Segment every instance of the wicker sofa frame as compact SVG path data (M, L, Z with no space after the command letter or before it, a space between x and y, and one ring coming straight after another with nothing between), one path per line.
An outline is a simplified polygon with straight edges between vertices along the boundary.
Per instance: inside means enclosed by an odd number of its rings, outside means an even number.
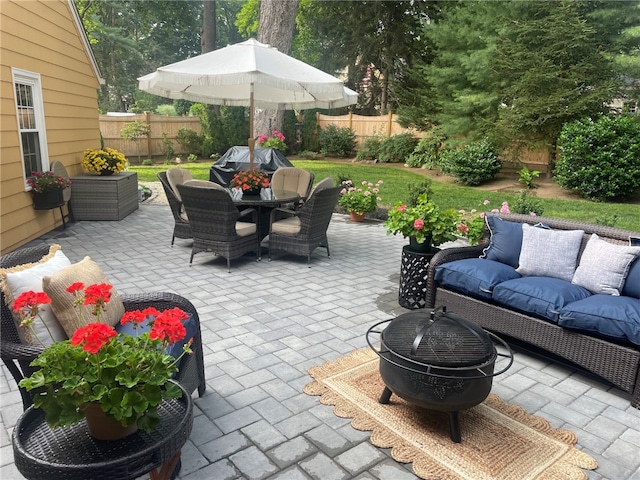
M525 314L493 303L489 300L473 298L438 286L434 279L436 267L444 263L467 258L478 257L489 244L489 233L485 227L484 241L480 245L445 249L437 253L430 262L427 272L426 308L444 305L449 310L465 316L490 331L505 336L507 341L521 342L550 353L560 359L589 372L630 394L632 406L640 409L640 347L629 343L624 343L565 328L546 320ZM496 214L504 220L535 224L541 222L554 229L567 230L585 230L581 252L593 232L607 241L617 244L628 245L630 236L640 236L640 233L631 231L580 222L552 218L513 214Z
M175 379L190 393L197 389L200 396L204 394L206 387L204 372L204 362L199 317L196 309L190 301L183 297L172 293L164 292L137 294L125 294L121 296L126 311L148 308L152 306L159 310L163 310L177 307L192 315L197 327L192 346L193 355L185 355L178 366L179 370ZM44 349L39 345L27 345L21 342L13 316L5 300L4 294L0 292L1 298L0 355L4 363L17 383L23 378L31 375L36 370L29 365ZM50 245L44 244L31 247L26 247L9 253L0 257L0 267L7 268L23 264L36 262L49 252ZM19 386L23 404L25 411L33 402L32 394Z
M157 173L157 176L160 181L163 188L174 218L174 227L171 244L173 246L176 238L185 239L192 239L191 227L188 221L181 217L182 202L176 197L174 192L168 181L166 171Z

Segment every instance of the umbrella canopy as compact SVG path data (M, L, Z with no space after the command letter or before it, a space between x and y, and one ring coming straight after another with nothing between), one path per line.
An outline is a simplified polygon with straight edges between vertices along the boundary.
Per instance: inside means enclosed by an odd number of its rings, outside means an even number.
M139 89L164 97L218 105L250 107L250 135L253 135L254 108L286 109L335 108L357 103L357 93L345 87L341 80L253 39L245 41L159 68L154 72L139 78ZM249 138L249 146L252 154L254 141Z

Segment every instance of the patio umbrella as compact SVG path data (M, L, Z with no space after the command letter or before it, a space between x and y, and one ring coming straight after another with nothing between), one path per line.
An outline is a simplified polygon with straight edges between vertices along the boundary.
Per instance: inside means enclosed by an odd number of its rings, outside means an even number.
M215 105L248 106L250 110L250 136L253 136L254 108L284 109L335 108L357 103L357 93L345 87L341 80L254 39L245 41L159 68L155 72L138 78L140 90L168 98L181 99ZM249 137L250 165L252 169L255 139Z

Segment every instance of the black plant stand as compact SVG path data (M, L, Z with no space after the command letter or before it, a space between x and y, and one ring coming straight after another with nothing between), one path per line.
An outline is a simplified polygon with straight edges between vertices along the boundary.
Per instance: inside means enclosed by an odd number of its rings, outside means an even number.
M416 309L425 308L426 304L426 295L427 271L429 263L435 252L417 252L408 245L403 247L402 254L399 288L399 294L398 301L401 306L408 309Z

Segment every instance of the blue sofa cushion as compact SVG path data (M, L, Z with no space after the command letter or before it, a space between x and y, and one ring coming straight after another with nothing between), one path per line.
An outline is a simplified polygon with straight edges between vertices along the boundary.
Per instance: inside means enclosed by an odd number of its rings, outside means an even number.
M192 314L188 314L188 319L184 320L183 324L186 330L186 335L184 339L166 348L166 353L176 358L180 356L183 350L183 346L192 338L196 336L196 324ZM120 333L132 336L136 336L136 331L132 322L123 325L119 323L114 327L118 333ZM138 326L138 334L144 333L150 330L150 326L146 320Z
M505 281L495 286L492 297L494 301L502 305L527 313L533 314L552 321L557 322L562 308L571 303L588 297L592 294L586 289L561 279L550 277L538 277L534 276Z
M636 257L635 262L632 262L626 279L622 291L622 296L628 296L640 299L640 255Z
M500 262L478 258L471 258L446 263L436 267L435 274L435 280L441 285L461 293L469 295L476 298L491 298L495 285L510 279L520 278L520 276L513 267Z
M608 337L640 345L640 300L635 298L597 294L579 301L568 304L561 310L558 324L564 327L596 333Z
M506 264L511 266L517 269L523 237L522 228L522 223L516 222L506 221L498 217L487 215L485 219L486 223L491 235L490 244L483 252L481 257Z

